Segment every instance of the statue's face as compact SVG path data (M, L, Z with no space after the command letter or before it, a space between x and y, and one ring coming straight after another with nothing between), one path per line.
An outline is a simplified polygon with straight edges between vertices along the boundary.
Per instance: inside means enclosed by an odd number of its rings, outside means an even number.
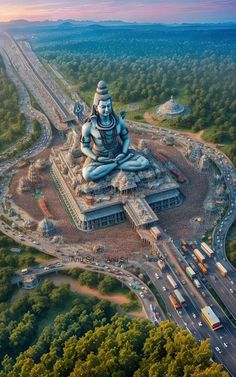
M110 115L112 111L112 107L111 100L109 99L105 101L104 100L100 100L98 105L97 108L98 113L102 116L106 116Z

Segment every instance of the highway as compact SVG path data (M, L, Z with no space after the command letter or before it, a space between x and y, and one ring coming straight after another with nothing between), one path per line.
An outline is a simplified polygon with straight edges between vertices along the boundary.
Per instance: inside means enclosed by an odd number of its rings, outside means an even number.
M15 85L18 91L20 107L21 112L25 115L27 121L26 126L26 135L22 138L13 146L7 150L4 154L0 155L0 159L4 158L3 162L0 162L0 173L2 177L5 174L11 169L16 166L23 159L31 158L37 155L47 148L51 144L52 138L52 131L50 123L46 116L42 113L32 107L29 95L26 89L23 84L19 79L14 71L8 56L4 50L0 48L0 52L3 58L7 73L9 77ZM6 160L7 154L14 152L18 145L28 140L32 132L32 120L35 119L40 123L41 129L41 134L39 138L34 145L33 145L26 150L19 153L16 156Z
M195 336L198 341L209 337L211 340L212 347L215 352L216 357L219 362L223 363L231 374L233 376L236 369L236 329L225 316L222 310L209 293L207 289L202 285L200 292L194 287L192 283L184 273L180 275L173 261L174 260L173 255L168 255L165 260L166 266L162 272L157 268L155 263L146 262L142 263L142 267L154 284L166 305L169 317L180 326L185 328ZM208 304L213 307L214 311L221 319L223 327L214 332L207 325L202 318L200 309ZM167 279L167 274L171 274L178 286L178 287L186 301L186 307L176 310L169 301L168 295L174 291L173 287L171 287ZM168 254L173 252L172 248L167 251L167 247L163 248Z
M48 75L46 70L36 57L34 53L29 51L24 44L21 46L7 33L2 33L0 41L1 48L4 49L17 73L35 99L43 110L50 121L56 129L62 132L66 131L68 128L68 124L69 120L75 121L75 116L64 105L68 96L64 95L64 97L60 96L62 91L58 84ZM48 77L47 84L42 77ZM73 100L69 101L71 106L73 105Z

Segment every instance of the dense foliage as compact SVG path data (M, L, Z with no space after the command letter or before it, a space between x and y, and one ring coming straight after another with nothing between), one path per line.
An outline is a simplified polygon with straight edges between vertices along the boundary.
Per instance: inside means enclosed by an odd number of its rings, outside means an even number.
M187 331L168 321L161 323L160 327L155 328L151 322L141 319L132 320L127 317L118 317L115 313L115 308L107 302L95 299L73 298L68 286L55 287L51 281L47 280L33 292L20 298L7 308L3 310L0 316L0 352L1 362L0 377L52 377L56 376L85 377L95 376L100 377L155 377L177 377L181 376L204 377L227 377L227 373L222 371L222 368L211 360L212 355L207 340L202 341L199 346L195 339ZM53 321L42 329L42 322L52 308L62 309L72 297L71 307L67 312L58 314Z
M64 273L79 281L81 285L85 285L91 288L98 288L98 290L102 293L108 293L113 292L117 290L121 290L121 283L116 279L111 276L102 274L99 274L95 272L83 270L78 268L74 268L74 269L63 271L63 273Z
M25 119L24 115L20 112L17 94L16 90L14 86L6 74L5 67L2 59L0 55L0 151L5 149L14 143L19 137L23 135L25 127Z
M10 253L10 249L16 247L20 247L20 245L10 238L1 233L0 234L0 304L8 299L13 291L14 291L14 287L11 283L11 279L14 274L16 270L37 264L35 258L37 256L37 252L33 247L27 246L22 247L22 252L16 255L11 252Z
M235 221L229 232L227 235L226 249L227 255L227 256L232 264L236 267L236 223Z
M189 106L191 112L182 117L166 122L172 128L190 129L194 131L206 130L205 135L206 139L214 142L227 144L226 153L236 162L235 154L236 146L236 66L235 62L236 52L235 38L236 30L232 29L215 30L211 28L205 30L190 28L167 28L154 26L135 26L116 28L93 26L89 28L75 28L53 31L49 36L41 31L35 45L38 52L46 59L56 64L70 81L78 85L79 92L85 99L91 103L94 90L99 79L103 79L108 82L114 99L120 106L139 101L141 111L149 110L156 105L168 100L172 94L181 102Z

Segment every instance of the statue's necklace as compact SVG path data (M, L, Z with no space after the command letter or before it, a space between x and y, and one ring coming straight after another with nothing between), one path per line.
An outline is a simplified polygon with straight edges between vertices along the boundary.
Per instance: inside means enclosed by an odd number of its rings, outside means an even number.
M117 145L117 126L115 117L111 114L111 122L109 126L106 126L102 125L99 118L97 118L97 128L99 131L102 141L103 146L108 150L110 150L116 147ZM112 135L108 135L110 140L107 139L107 135L106 132L112 130Z

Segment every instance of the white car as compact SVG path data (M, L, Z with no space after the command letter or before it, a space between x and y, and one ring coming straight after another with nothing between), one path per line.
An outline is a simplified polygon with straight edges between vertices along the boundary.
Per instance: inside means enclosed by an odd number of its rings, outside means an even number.
M159 279L159 275L156 273L155 272L155 276L158 280Z
M227 349L228 345L228 344L224 342L223 344L225 348L226 347Z
M164 286L162 287L163 291L166 291L166 287Z
M194 319L195 317L196 319L196 314L195 313L192 314Z
M203 326L202 322L200 322L198 323L199 327L202 327Z

